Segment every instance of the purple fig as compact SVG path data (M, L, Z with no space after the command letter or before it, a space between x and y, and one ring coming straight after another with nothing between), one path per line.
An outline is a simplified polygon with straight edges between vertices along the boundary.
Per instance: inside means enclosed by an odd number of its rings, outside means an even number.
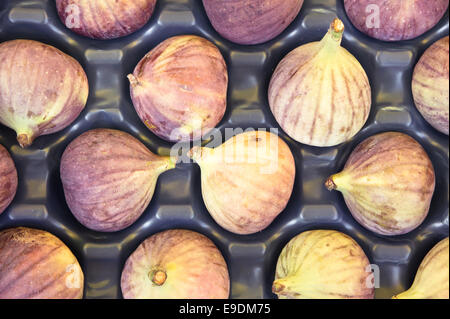
M67 203L74 216L85 226L96 231L109 232L121 230L129 226L139 218L149 203L153 195L157 180L160 174L176 165L167 157L158 156L149 151L141 142L125 132L108 129L96 129L84 133L69 144L62 156L60 169L62 182Z
M449 0L410 0L406 1L402 0L344 0L345 9L349 18L355 27L369 36L384 41L397 41L413 39L418 37L434 27L444 15L449 5Z
M230 280L226 263L221 253L210 239L196 232L188 230L174 229L155 234L145 240L131 255L126 261L121 278L121 287L124 298L129 299L225 299L229 297Z
M19 144L23 147L29 147L36 137L60 131L72 123L79 115L86 105L89 90L87 77L82 67L76 60L53 47L36 41L28 40L12 40L0 44L0 97L0 122L16 131Z
M60 239L45 231L23 227L19 227L0 231L0 299L81 299L83 295L84 277L82 270L76 258L71 251Z
M248 45L264 43L273 39L283 32L297 16L300 11L304 1L302 0L240 0L236 1L222 0L203 0L204 7L214 29L225 38L235 43Z
M143 122L153 133L168 141L185 141L200 137L212 129L221 121L226 109L228 78L226 63L217 47L209 41L200 37L191 35L184 35L167 39L147 54L136 67L133 74L128 76L131 83L131 95L135 109Z
M426 120L430 124L439 131L445 134L449 135L449 35L438 41L428 48L419 61L414 70L412 85L412 90L416 107Z
M81 35L95 39L112 39L128 35L142 28L149 20L153 13L157 0L104 0L100 1L82 0L56 0L56 5L61 21L71 30Z

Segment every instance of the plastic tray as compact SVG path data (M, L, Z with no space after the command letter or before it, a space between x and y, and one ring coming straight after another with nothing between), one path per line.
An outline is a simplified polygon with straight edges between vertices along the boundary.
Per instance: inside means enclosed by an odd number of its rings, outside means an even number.
M74 123L61 132L38 138L29 149L20 149L13 131L0 125L0 141L13 156L19 174L19 188L14 201L0 217L0 229L18 226L28 226L47 230L59 237L70 247L79 260L85 275L85 298L121 298L120 277L125 260L144 239L157 232L171 228L183 228L195 230L211 238L222 252L228 264L231 281L231 298L275 298L271 288L278 256L284 246L293 236L310 229L334 229L349 234L361 245L372 263L380 267L380 288L376 289L376 298L387 298L410 287L421 260L434 245L449 234L449 137L436 131L420 116L413 103L410 83L414 66L426 48L449 33L448 12L436 27L416 40L390 43L373 40L355 29L346 16L342 0L306 0L300 14L282 35L267 43L255 46L236 45L224 39L213 30L200 0L158 0L154 15L143 29L125 38L107 41L92 40L77 35L65 27L58 18L53 0L0 0L0 42L22 38L37 40L54 46L77 59L85 69L90 83L90 94L86 108ZM201 198L200 169L196 164L182 164L160 176L152 201L139 220L130 227L117 233L101 233L89 230L76 221L66 205L59 173L60 158L67 145L75 138L89 129L103 127L119 129L136 136L155 153L168 156L171 145L152 134L139 119L132 105L127 77L145 54L166 38L181 34L197 34L214 42L220 49L228 65L229 77L228 109L218 128L223 132L226 127L257 128L279 128L268 106L267 92L270 79L275 67L286 54L299 45L322 39L335 15L343 20L346 27L343 44L360 62L368 74L372 88L373 102L370 118L362 131L352 140L338 147L326 148L309 147L293 141L280 130L280 135L289 145L295 157L297 172L292 198L284 212L263 232L247 236L234 235L218 226L210 216ZM393 237L378 236L359 225L351 216L340 193L327 191L323 184L328 176L342 169L350 153L359 142L376 133L391 130L400 131L411 135L424 146L434 164L437 179L436 190L428 217L420 227L406 235Z

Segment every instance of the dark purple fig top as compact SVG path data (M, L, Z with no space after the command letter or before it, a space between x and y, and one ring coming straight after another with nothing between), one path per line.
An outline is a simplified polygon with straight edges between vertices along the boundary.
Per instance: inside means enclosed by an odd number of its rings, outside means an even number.
M100 1L96 0L56 0L57 9L61 20L66 27L81 35L95 39L113 39L128 35L143 27L149 20L154 10L157 0L104 0Z
M449 0L350 0L344 0L345 9L349 18L355 27L369 36L384 41L397 41L413 39L418 37L434 27L444 15L449 5Z
M225 38L235 43L248 45L264 43L273 39L283 32L297 16L303 4L303 0L222 0L202 0L207 14L215 30Z

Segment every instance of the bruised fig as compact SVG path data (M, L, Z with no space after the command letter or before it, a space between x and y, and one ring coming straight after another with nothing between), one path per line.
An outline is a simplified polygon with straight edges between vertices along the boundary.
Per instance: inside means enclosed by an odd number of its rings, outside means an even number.
M447 238L438 243L425 257L418 269L413 285L410 289L393 297L393 299L449 299L449 238Z
M248 45L264 43L273 39L283 32L297 16L303 4L304 0L240 0L236 1L222 0L203 0L204 7L214 29L225 38L235 43Z
M62 22L71 30L81 35L95 39L112 39L128 35L142 28L149 20L153 13L156 4L156 0L104 0L100 1L84 0L56 0L56 4L59 16Z
M6 149L0 144L0 214L2 214L12 201L15 196L17 190L18 182L17 171L14 163L10 155Z
M313 42L299 47L288 54L277 67L271 79L268 95L270 107L277 121L285 132L292 138L301 143L321 147L334 146L349 140L361 130L368 118L371 106L371 89L366 73L358 61L347 50L340 46L344 29L343 22L336 18L332 23L329 31L320 42Z
M225 299L229 297L229 277L227 265L222 255L212 241L203 235L192 231L176 229L178 230L168 230L154 235L146 239L131 255L126 261L121 278L121 286L123 297L127 299Z
M273 293L277 294L280 299L374 299L373 276L369 261L361 247L350 237L337 231L329 230L305 231L292 239L283 249L278 259L275 277L272 288Z
M71 211L81 224L93 230L105 232L111 232L121 230L129 226L139 218L151 200L159 175L176 166L169 157L163 157L153 154L138 140L127 133L116 130L106 129L94 129L83 134L70 143L64 152L61 161L60 172L66 200Z
M81 268L76 258L67 246L55 236L45 231L28 228L20 227L0 231L0 299L81 299L83 295L84 276Z
M426 120L429 123L437 130L445 134L449 135L449 35L438 41L428 48L417 64L414 71L412 85L412 90L416 107Z
M408 233L420 225L427 216L435 187L435 175L433 166L426 152L418 142L408 135L395 132L387 132L370 137L357 146L348 159L343 171L330 177L326 182L326 187L330 190L337 190L341 192L350 211L355 219L365 228L382 235L398 235Z
M62 130L73 122L79 115L84 108L88 97L89 88L87 78L81 66L76 60L53 47L39 42L28 40L12 40L0 44L0 97L0 122L16 131L18 141L21 147L29 147L36 137L53 133Z
M397 41L413 39L418 37L434 27L444 15L449 5L449 0L348 0L344 0L345 9L349 18L355 27L370 37L385 41Z
M147 54L135 68L134 73L128 76L131 83L131 95L134 106L139 116L144 123L153 133L166 140L176 142L200 138L219 123L223 117L226 109L226 104L228 81L227 66L218 48L211 42L198 36L184 35L167 39Z
M205 204L213 219L221 226L231 232L239 234L250 234L258 232L266 228L285 208L292 194L295 176L295 164L293 156L287 144L276 135L268 132L260 131L252 131L236 135L217 148L195 147L187 154L198 163L201 169L201 177L202 193Z

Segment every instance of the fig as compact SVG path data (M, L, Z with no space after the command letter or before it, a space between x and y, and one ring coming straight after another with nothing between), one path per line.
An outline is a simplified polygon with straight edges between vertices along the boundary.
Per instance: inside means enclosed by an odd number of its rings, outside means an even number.
M170 37L148 53L138 64L133 73L128 76L131 84L130 90L133 104L139 116L144 123L153 133L166 140L175 142L191 140L195 138L199 138L217 125L223 117L226 109L228 79L227 66L218 48L211 42L201 37L190 35Z
M391 236L408 233L420 225L427 216L435 187L435 175L432 163L426 152L416 140L406 134L395 132L386 132L369 137L357 146L351 154L345 166L343 171L330 177L325 184L329 190L337 190L341 192L352 215L362 226L378 234Z
M283 32L299 14L304 1L300 0L240 0L236 1L220 0L202 0L208 17L213 27L220 35L229 40L239 44L250 45L263 43L272 40Z
M215 221L222 227L231 232L238 234L250 234L258 232L266 228L285 208L292 194L295 177L295 163L292 153L286 143L275 134L263 131L251 131L236 135L217 148L195 147L187 154L199 164L201 171L201 181L202 195L207 209Z
M121 286L123 297L127 299L225 299L229 297L229 291L230 283L227 265L221 253L212 241L205 236L190 230L175 229L161 232L151 236L141 243L126 261L121 278Z
M91 38L104 40L107 39L114 39L128 35L142 28L148 22L152 15L156 4L156 0L105 0L101 1L79 0L56 0L57 11L61 20L65 26L80 35Z
M328 32L321 41L305 44L292 51L280 62L275 71L270 82L268 95L270 107L275 118L283 130L292 138L301 143L321 147L335 146L349 140L361 130L368 118L371 106L371 89L368 78L363 68L354 56L340 45L345 26L340 19L334 19Z
M138 140L127 133L110 129L94 129L83 134L70 143L64 152L61 161L60 172L66 200L71 211L80 223L90 229L103 232L111 232L121 230L129 226L139 218L148 205L153 195L157 180L160 174L176 166L170 157L157 156L149 150Z
M449 135L449 35L438 41L428 48L424 54L420 59L414 70L412 85L412 89L414 100L416 106L427 122L431 124L434 128L443 133Z
M384 41L397 41L414 39L420 36L435 26L445 14L449 4L449 0L406 0L344 0L345 9L350 20L356 28L370 37Z
M393 297L393 299L449 299L449 238L447 237L436 245L425 257L418 269L414 282L410 289Z
M28 40L12 40L0 44L0 90L0 122L16 131L19 144L24 148L30 146L36 137L57 132L71 124L79 115L84 108L87 101L89 89L86 75L82 67L76 60L53 47L36 41Z
M2 214L12 201L14 199L17 189L18 184L18 180L17 171L14 163L10 155L6 149L0 144L0 214Z
M291 239L283 249L278 259L272 290L280 299L374 299L374 292L371 268L367 257L359 245L350 237L340 232L332 230L315 230L304 232Z
M45 231L22 227L0 230L0 299L81 299L83 295L84 278L82 270L76 258L71 251L60 239Z

